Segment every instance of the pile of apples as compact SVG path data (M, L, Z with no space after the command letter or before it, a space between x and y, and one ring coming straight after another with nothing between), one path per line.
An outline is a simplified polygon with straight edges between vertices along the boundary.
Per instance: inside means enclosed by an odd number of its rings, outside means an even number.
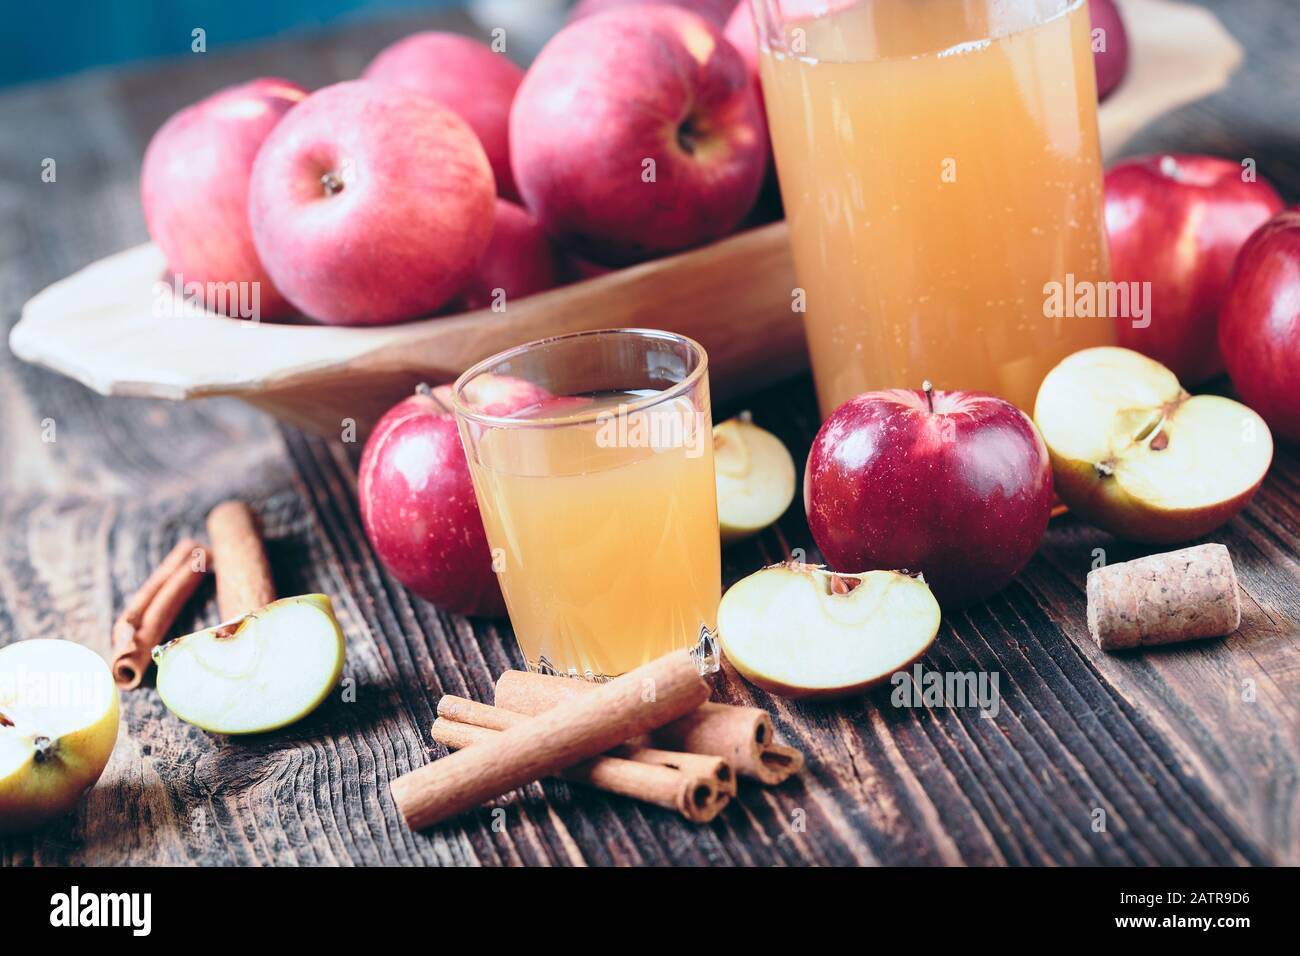
M153 136L144 158L141 188L146 225L173 273L200 290L209 309L227 308L235 298L207 291L236 282L257 290L257 319L274 320L301 314L327 324L370 326L482 308L501 310L510 302L575 280L720 239L750 220L769 166L771 153L759 84L756 38L748 0L583 0L526 72L497 50L463 36L434 32L414 34L381 51L357 79L310 92L285 78L260 78L216 92L173 116ZM1108 39L1096 55L1101 96L1115 88L1127 68L1127 40L1111 0L1092 0L1094 24ZM825 0L789 0L786 15L825 11Z
M451 311L495 307L582 276L708 243L737 229L754 205L765 177L770 147L752 66L722 34L720 21L672 4L586 4L615 8L589 14L583 9L546 45L527 72L490 47L462 36L435 32L412 35L381 51L358 78L310 93L286 79L262 78L220 91L172 116L151 139L142 167L142 199L149 233L185 283L256 283L262 320L302 314L328 324L381 325Z

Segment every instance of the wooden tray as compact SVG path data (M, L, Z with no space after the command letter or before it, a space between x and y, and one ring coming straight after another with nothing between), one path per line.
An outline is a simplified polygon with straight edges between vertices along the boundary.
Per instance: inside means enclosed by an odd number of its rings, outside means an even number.
M26 304L8 339L14 355L72 377L104 395L186 399L225 395L239 397L287 421L320 434L337 436L350 418L363 435L383 411L420 381L446 382L474 362L504 348L547 335L604 327L649 326L697 338L709 353L713 394L725 397L795 374L808 365L799 318L790 308L791 289L796 285L783 222L727 238L708 247L627 269L512 303L504 314L485 311L371 329L241 322L210 314L154 317L154 287L164 274L164 258L150 243L105 258L42 291ZM1100 109L1103 152L1112 156L1135 131L1157 116L1221 88L1243 58L1240 48L1209 11L1168 0L1125 0L1121 4L1130 33L1131 65L1124 83Z

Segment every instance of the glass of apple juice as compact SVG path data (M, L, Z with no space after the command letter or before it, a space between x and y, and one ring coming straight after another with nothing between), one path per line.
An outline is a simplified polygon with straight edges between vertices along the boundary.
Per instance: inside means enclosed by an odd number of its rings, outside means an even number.
M704 671L717 670L716 619L722 586L706 352L691 339L656 330L625 329L576 333L531 342L486 359L464 373L453 387L453 404L494 563L520 648L530 670L594 680L610 679L678 648L691 648ZM515 408L494 399L521 380L529 404Z
M1051 289L1083 288L1109 279L1103 212L1102 168L1089 14L1085 0L750 0L758 36L761 79L798 282L804 291L804 322L822 416L862 391L890 387L916 388L927 378L940 388L986 390L1029 412L1042 379L1065 356L1085 347L1112 343L1114 317L1056 313L1049 305Z

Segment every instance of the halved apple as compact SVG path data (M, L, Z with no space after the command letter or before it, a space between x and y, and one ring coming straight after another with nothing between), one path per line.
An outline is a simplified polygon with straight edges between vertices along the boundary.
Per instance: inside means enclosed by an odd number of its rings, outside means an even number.
M31 639L0 648L0 834L30 829L70 811L101 776L114 748L119 725L119 694L107 665L94 651L68 640Z
M317 708L340 681L345 654L345 643L327 595L312 594L278 600L241 618L176 639L155 649L153 656L157 666L157 689L165 705L183 720L210 732L232 735L272 731L302 718Z
M713 430L715 471L718 501L718 513L722 542L728 544L752 535L774 523L787 509L794 497L796 473L792 457L781 441L769 432L753 424L747 412L716 425Z
M934 642L940 623L940 607L923 579L898 572L877 570L858 574L839 574L812 565L782 564L763 569L734 584L723 597L718 614L719 638L726 657L746 679L775 694L791 697L838 697L860 692L884 680L920 657Z
M1194 539L1225 523L1246 505L1264 478L1273 456L1273 442L1267 425L1254 411L1235 401L1216 395L1189 396L1169 369L1142 354L1122 348L1102 347L1083 350L1064 359L1048 374L1039 389L1034 416L1051 456L1057 495L1082 519L1122 538L1163 545Z

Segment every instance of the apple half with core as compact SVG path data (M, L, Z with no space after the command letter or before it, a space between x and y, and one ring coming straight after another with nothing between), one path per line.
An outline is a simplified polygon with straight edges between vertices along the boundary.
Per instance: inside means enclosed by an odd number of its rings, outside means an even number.
M922 390L890 389L864 393L838 407L822 425L809 453L803 488L810 531L827 562L834 569L904 569L922 574L945 610L981 599L1005 587L1032 557L1044 535L1054 499L1049 454L1028 416L1006 401L986 393L933 390L927 381Z
M795 466L789 451L776 436L754 424L747 412L716 425L713 430L715 471L718 501L718 514L722 543L727 544L744 539L771 525L784 514L794 497L796 480Z
M813 565L783 564L768 567L737 582L724 595L718 612L719 640L726 657L747 680L772 693L796 698L838 697L861 692L911 664L934 643L940 623L940 607L922 578L882 569L858 574L838 574Z
M341 678L346 645L328 596L312 594L277 600L243 617L175 639L154 649L153 658L157 666L157 690L165 705L182 720L213 733L233 735L265 732L280 728L307 716L323 702Z
M1045 377L1037 397L1034 416L1051 454L1058 496L1082 519L1124 539L1155 544L1170 544L1197 538L1225 523L1244 507L1261 484L1272 458L1273 442L1265 420L1244 405L1217 395L1188 395L1170 369L1137 352L1115 346L1082 350L1064 359Z
M28 830L71 811L81 798L98 781L114 749L119 723L119 694L107 664L90 649L68 640L32 639L0 647L0 834Z

